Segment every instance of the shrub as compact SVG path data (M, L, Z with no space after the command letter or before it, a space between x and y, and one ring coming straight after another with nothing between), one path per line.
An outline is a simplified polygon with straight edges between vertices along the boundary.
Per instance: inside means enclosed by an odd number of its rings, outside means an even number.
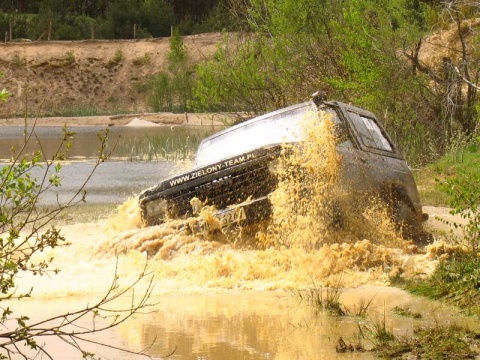
M453 215L460 215L467 223L461 224L453 221L451 225L462 230L464 237L462 241L466 243L469 247L473 257L479 256L480 244L480 173L472 171L463 171L458 173L455 177L450 178L440 183L440 187L449 197L448 205L452 208L450 212Z
M13 65L15 65L17 67L24 67L26 64L26 59L18 54L15 54L12 60Z
M156 74L148 84L150 90L148 97L149 104L154 111L168 111L181 112L189 110L189 104L192 98L193 76L193 71L188 62L188 53L178 31L175 31L170 40L170 51L168 55L168 60L167 69Z
M151 57L150 53L146 52L144 55L144 56L134 60L133 63L134 65L138 66L147 65L151 63Z
M0 302L3 306L0 315L0 359L20 358L32 359L30 350L34 350L35 358L40 357L53 358L44 342L46 337L55 337L77 350L83 358L96 358L94 354L84 349L83 336L111 328L121 323L146 306L151 292L151 279L148 288L139 298L135 297L134 286L146 276L145 268L131 286L120 287L116 273L107 292L97 301L87 305L81 309L43 319L32 321L27 316L15 314L4 302L15 299L19 300L32 296L32 290L18 293L17 286L22 274L29 273L38 276L45 274L56 274L60 269L51 269L52 257L38 262L33 260L35 254L61 246L68 245L60 230L53 225L53 221L66 210L83 201L86 195L84 188L93 173L88 174L84 183L71 198L52 207L40 207L39 200L44 193L52 188L61 186L61 160L65 159L71 146L74 134L65 127L63 131L63 137L54 156L47 158L41 149L31 154L22 152L30 141L38 141L35 134L35 126L28 127L25 125L23 144L18 152L12 148L12 160L8 163L0 166ZM93 171L109 156L105 153L108 131L98 134L100 142L98 158ZM111 305L114 301L124 295L132 296L127 307L122 309ZM4 89L0 93L0 100L6 100L8 93ZM42 175L37 178L32 175L33 170L39 170ZM37 148L43 149L40 143Z
M71 50L69 51L67 51L65 55L65 60L68 65L73 65L71 64L75 63L75 55L73 51Z
M107 69L111 69L116 66L122 61L124 57L123 53L121 49L116 49L115 53L112 59L110 59L106 65Z

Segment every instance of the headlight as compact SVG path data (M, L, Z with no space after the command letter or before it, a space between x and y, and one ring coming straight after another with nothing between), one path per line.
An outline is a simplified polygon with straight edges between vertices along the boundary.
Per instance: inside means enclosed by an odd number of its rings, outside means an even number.
M149 225L162 223L165 219L165 215L167 206L167 201L164 199L158 199L146 203L143 210L142 215L144 219Z

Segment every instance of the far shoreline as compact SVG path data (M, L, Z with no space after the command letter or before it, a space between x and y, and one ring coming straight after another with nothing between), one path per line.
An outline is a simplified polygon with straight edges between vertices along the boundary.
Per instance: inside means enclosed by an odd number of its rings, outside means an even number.
M90 126L101 126L105 127L118 126L127 126L130 124L137 124L132 126L159 126L163 125L167 126L178 125L209 126L227 126L237 121L242 116L238 114L226 113L144 113L142 114L108 115L100 116L81 116L59 117L33 117L23 118L19 117L5 118L0 118L0 127L5 126L34 126L65 126L69 127Z

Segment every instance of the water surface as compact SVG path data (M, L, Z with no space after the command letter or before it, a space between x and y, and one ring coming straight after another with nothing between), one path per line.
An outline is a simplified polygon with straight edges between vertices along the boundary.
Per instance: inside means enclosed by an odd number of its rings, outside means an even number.
M22 274L18 291L34 288L33 298L10 303L14 312L38 319L80 308L99 300L111 283L116 270L123 285L131 284L148 259L149 269L155 277L155 287L150 301L156 304L117 327L89 338L112 347L107 348L85 343L85 348L109 359L138 359L143 358L113 349L119 347L137 352L146 349L147 354L157 359L173 352L171 359L187 360L332 359L373 359L375 354L368 352L340 354L334 351L340 337L351 343L358 342L359 326L385 321L386 328L399 336L410 335L416 326L432 326L456 323L479 329L478 323L441 304L410 295L403 291L385 286L391 274L424 272L436 265L439 253L435 251L419 254L395 242L381 241L372 234L371 238L352 243L329 244L315 250L255 247L251 245L245 247L203 234L185 231L187 226L178 227L167 222L164 227L143 228L140 223L137 201L125 201L145 188L188 167L192 149L212 130L181 128L141 128L113 127L110 134L119 138L113 159L100 165L86 186L88 203L123 205L116 217L63 227L62 232L73 245L40 253L37 260L55 258L52 266L63 271L52 277ZM63 186L43 197L42 204L54 204L57 200L64 201L76 193L92 171L98 145L97 128L76 128L77 135L68 161L62 163ZM344 316L334 317L298 302L287 290L324 283L341 276L345 287L340 299L345 308L354 309L367 301L372 301L367 317ZM11 146L19 148L22 141L22 128L0 128L0 158L9 159ZM38 136L46 152L53 153L62 137L61 128L37 128ZM53 355L60 359L81 359L81 355L61 341L50 338L44 340ZM421 314L420 320L395 315L392 310L396 305ZM158 253L151 257L141 248L147 241L158 247ZM83 326L90 326L93 319L84 319ZM126 297L121 305L129 304L132 298ZM136 294L143 294L141 285ZM28 151L36 148L32 142ZM40 172L32 174L40 178Z
M111 159L102 163L91 176L100 147L99 133L104 133L105 127L73 127L68 129L75 132L66 160L62 162L62 186L46 193L41 200L41 204L52 205L59 201L64 202L75 196L79 188L90 178L85 187L87 194L87 202L91 204L120 204L129 197L137 195L141 190L155 185L164 178L171 176L188 168L200 141L205 137L218 130L218 127L159 126L147 127L114 126L108 129L108 145L106 151L111 155ZM35 133L22 153L29 154L41 147L48 160L58 150L64 134L61 127L35 127ZM12 157L12 148L19 152L24 143L24 128L16 126L0 127L0 159L4 159L3 165ZM43 174L43 169L37 168L32 173L39 180Z
M112 157L130 160L140 160L149 159L149 152L152 159L157 159L164 155L172 156L176 151L179 156L192 156L201 140L205 137L220 129L220 127L212 126L160 126L146 127L114 126L109 128L98 126L72 127L67 129L75 133L72 143L72 147L68 154L68 158L97 158L100 143L97 134L104 134L108 129L108 151L112 151ZM42 127L38 126L33 129L27 127L27 135L32 134L31 139L23 153L27 154L36 150L41 146L47 158L51 158L56 151L63 137L63 127ZM10 159L12 155L11 149L14 148L18 151L23 147L25 136L25 128L17 126L2 126L0 130L0 159Z
M316 311L304 304L300 304L286 292L226 292L205 294L189 293L168 294L151 298L159 303L146 314L141 314L116 328L99 334L92 338L110 345L135 351L148 349L147 353L156 360L174 352L170 359L187 360L236 360L307 359L311 360L342 359L377 359L374 352L337 353L335 349L340 337L348 343L359 344L359 326L372 326L386 319L385 328L397 336L412 336L414 327L445 325L460 323L470 326L471 330L480 329L473 320L463 317L452 309L408 294L398 289L372 286L346 290L342 296L342 302L353 308L363 299L373 301L367 319L351 316L335 317ZM74 309L87 299L66 300L52 299L42 305L45 315ZM141 359L142 357L99 346L84 344L85 348L109 359ZM51 351L62 359L69 360L80 359L79 355L64 343L55 340L50 343ZM422 314L422 321L393 314L392 310L396 305ZM367 349L373 346L367 338L360 341ZM26 300L30 309L39 305L36 301Z

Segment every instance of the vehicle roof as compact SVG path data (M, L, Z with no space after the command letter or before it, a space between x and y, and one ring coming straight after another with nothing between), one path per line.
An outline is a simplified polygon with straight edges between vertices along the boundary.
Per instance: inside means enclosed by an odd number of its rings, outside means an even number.
M317 106L312 100L292 105L287 107L272 111L242 122L233 126L227 128L209 136L201 141L199 148L202 148L203 143L224 135L239 128L246 126L253 123L258 122L284 112L296 109L301 107L308 106ZM339 106L348 109L350 109L361 114L371 117L376 118L374 114L367 110L362 108L357 107L353 105L344 103L337 101L325 101L324 104L334 106Z
M218 132L202 140L199 146L200 149L204 143L213 139L224 135L237 129L248 125L257 122L264 120L265 118L269 118L275 115L298 108L308 106L315 105L312 100L305 102L293 105L270 112L264 114L240 123Z

